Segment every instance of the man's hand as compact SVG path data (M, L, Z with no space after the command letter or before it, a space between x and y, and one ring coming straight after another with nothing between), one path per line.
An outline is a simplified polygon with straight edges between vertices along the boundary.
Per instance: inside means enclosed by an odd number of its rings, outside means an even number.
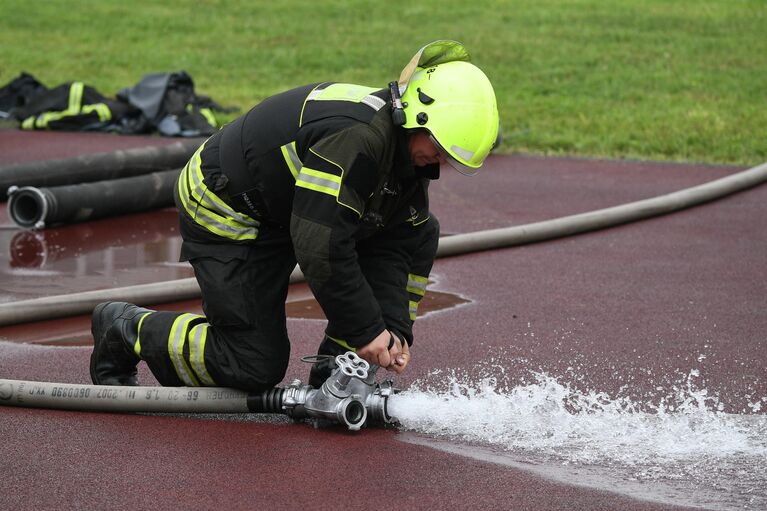
M398 337L388 330L385 330L365 346L357 350L356 354L371 364L375 364L390 371L401 373L410 361L410 351L407 343L403 343ZM392 338L395 340L391 343ZM389 349L390 342L392 345Z
M400 351L400 355L392 355L393 364L387 368L387 370L393 371L398 374L402 373L411 359L410 349L406 341L401 341L396 335L394 337L395 341L394 345L390 351L390 352L399 347Z

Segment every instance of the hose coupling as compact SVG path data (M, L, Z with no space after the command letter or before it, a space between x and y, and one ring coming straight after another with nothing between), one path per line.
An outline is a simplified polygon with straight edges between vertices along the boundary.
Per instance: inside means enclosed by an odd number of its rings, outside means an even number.
M378 366L372 366L351 351L335 358L336 368L320 389L315 389L295 379L289 386L285 387L282 397L282 408L286 414L296 420L309 419L317 426L327 423L344 424L349 430L356 431L367 425L384 425L396 423L396 419L388 415L387 402L392 393L392 381L375 382L375 376Z

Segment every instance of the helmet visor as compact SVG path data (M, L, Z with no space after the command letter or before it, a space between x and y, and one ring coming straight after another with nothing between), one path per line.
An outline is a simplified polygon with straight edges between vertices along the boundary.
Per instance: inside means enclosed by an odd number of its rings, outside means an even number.
M431 141L444 157L448 164L449 164L460 173L467 176L475 176L478 172L479 168L474 168L460 162L446 150L442 146L433 135L429 134L429 137Z

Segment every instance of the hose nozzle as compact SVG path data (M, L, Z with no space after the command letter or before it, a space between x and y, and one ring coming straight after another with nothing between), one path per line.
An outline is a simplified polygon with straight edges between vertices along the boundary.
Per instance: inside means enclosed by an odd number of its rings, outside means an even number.
M377 366L372 367L352 351L336 357L336 368L320 389L313 389L297 380L285 389L282 404L285 413L295 419L313 419L318 426L321 421L343 424L350 430L356 431L367 425L384 425L396 423L396 419L388 415L387 402L392 392L391 381L385 381L379 384L375 380Z

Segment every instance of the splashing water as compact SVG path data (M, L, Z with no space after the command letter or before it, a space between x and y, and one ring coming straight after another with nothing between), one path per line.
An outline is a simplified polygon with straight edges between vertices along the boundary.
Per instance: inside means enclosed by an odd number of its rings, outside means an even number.
M533 373L532 383L503 387L493 376L473 383L451 374L446 388L414 387L391 400L389 410L406 430L490 447L535 463L548 463L559 467L573 465L602 468L611 474L605 478L605 489L615 489L615 479L643 482L674 482L668 493L674 497L652 499L680 504L699 505L721 509L762 509L767 503L767 415L739 415L723 413L724 405L704 389L696 388L693 379L699 373L691 371L685 381L658 402L645 402L627 397L613 397L603 392L577 390L546 373ZM652 498L653 488L645 488L643 492L632 492L637 496Z

